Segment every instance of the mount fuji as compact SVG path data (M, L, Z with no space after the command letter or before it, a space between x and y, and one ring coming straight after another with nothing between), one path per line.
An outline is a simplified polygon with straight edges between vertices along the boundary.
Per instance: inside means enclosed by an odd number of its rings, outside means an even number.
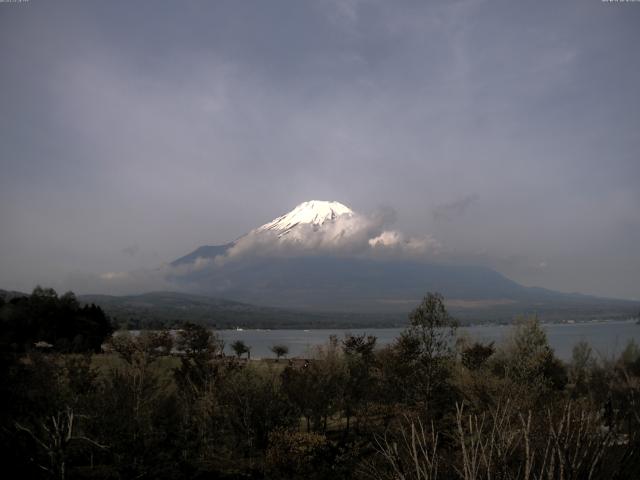
M639 304L635 302L563 293L535 287L526 287L487 267L481 266L449 264L438 260L439 243L430 236L407 237L400 232L386 229L383 215L361 215L340 202L312 200L300 204L289 212L252 230L234 241L221 245L205 245L172 262L170 280L183 291L273 307L311 311L392 314L404 313L413 308L427 291L436 291L443 294L451 310L460 318L506 321L519 314L536 313L544 319L609 317L636 313Z
M222 260L240 250L245 250L248 254L252 253L250 248L242 248L246 245L252 246L254 250L264 250L265 246L277 247L283 245L293 249L301 246L308 242L315 243L327 233L328 227L335 227L338 222L346 221L347 223L355 217L355 212L348 207L338 202L333 202L312 200L300 204L291 211L249 232L233 242L216 246L201 246L191 253L172 262L172 266L187 265L214 259ZM327 240L336 242L348 232L338 231L334 237Z
M292 232L297 232L296 227L303 225L311 225L315 227L320 227L326 223L335 221L338 217L343 215L347 218L352 218L355 214L350 208L338 202L332 202L312 200L312 201L302 203L296 207L290 212L279 217L255 230L255 232L272 231L277 232L278 236L282 237Z

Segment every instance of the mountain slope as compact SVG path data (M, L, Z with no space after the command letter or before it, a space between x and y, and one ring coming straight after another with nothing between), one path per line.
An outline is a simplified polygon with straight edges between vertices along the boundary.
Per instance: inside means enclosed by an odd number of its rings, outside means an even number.
M228 243L228 244L216 246L201 246L192 252L171 262L171 266L176 266L190 264L194 263L199 258L208 259L212 259L219 255L224 255L233 244L234 243Z
M338 202L333 201L329 202L325 201L311 200L313 201L304 202L295 207L292 211L277 218L272 221L265 224L255 230L255 232L272 231L277 232L280 237L289 233L296 227L300 225L306 225L321 226L328 222L335 221L339 216L344 215L348 217L354 217L354 212L350 208Z
M215 269L198 271L177 279L182 285L202 294L221 296L255 304L313 311L343 311L377 313L406 313L417 304L427 291L441 292L452 306L467 318L475 318L474 314L480 312L477 318L484 318L487 310L499 310L508 315L535 311L552 313L556 310L570 314L572 309L582 316L590 309L599 309L604 314L614 314L619 311L633 313L639 303L556 292L542 289L525 287L486 267L427 264L414 262L322 257L299 257L295 258L264 258L241 262Z

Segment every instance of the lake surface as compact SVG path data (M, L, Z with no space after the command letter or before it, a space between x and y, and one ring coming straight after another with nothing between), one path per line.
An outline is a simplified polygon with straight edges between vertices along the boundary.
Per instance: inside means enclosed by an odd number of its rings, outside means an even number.
M331 335L337 335L339 339L343 339L346 333L376 335L378 345L388 344L398 337L402 329L398 328L373 328L371 329L323 329L301 330L221 330L217 332L227 344L225 350L228 354L232 353L229 344L236 340L243 340L251 349L252 358L268 358L275 357L269 348L276 344L285 344L289 349L289 357L305 357L312 356L314 347L326 343ZM587 341L597 355L609 358L620 353L631 338L640 344L640 326L633 321L605 321L568 324L543 324L550 344L559 358L566 360L570 360L573 347L578 341ZM477 326L464 327L458 328L458 335L467 335L471 338L485 342L494 341L498 344L507 339L514 327L503 325Z

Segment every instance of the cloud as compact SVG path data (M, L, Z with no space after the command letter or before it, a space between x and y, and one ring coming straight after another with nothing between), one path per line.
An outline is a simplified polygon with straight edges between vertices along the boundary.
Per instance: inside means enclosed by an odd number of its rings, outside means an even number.
M206 271L217 266L214 259L210 258L198 257L192 263L177 265L163 264L156 268L142 268L133 270L104 272L98 274L82 273L76 272L68 275L66 282L72 290L84 293L98 293L116 295L139 294L151 291L188 291L188 286L180 282L181 279L195 273Z
M140 249L139 245L137 244L133 244L122 249L122 253L132 257L139 253Z
M374 238L369 239L368 243L371 248L372 256L377 256L387 258L393 257L398 258L425 259L431 259L439 254L442 249L442 244L431 235L424 235L416 237L407 237L399 231L393 230L385 230L381 234Z
M439 221L450 221L457 217L461 216L473 205L477 203L479 199L479 195L474 193L463 197L451 202L438 205L432 211L434 220Z
M408 236L399 231L386 228L395 221L395 210L386 207L369 214L354 213L347 215L340 215L332 221L319 225L305 224L297 226L283 235L279 231L263 230L254 230L237 240L225 255L217 256L214 263L219 266L229 262L251 257L277 256L282 257L290 257L310 255L359 256L386 258L408 258L425 259L438 253L442 245L430 235Z
M128 279L131 275L127 272L105 272L107 273L100 274L99 277L100 279L108 281L115 280L119 280Z
M402 236L396 231L392 231L384 230L381 234L374 238L369 239L368 243L372 248L379 247L385 247L394 246L400 244L402 240Z
M254 230L237 240L225 256L216 258L217 264L222 264L228 261L249 256L287 256L329 254L335 255L360 254L369 248L368 240L379 233L382 229L384 224L388 219L388 213L379 212L372 215L366 215L355 213L351 215L340 215L332 221L319 225L306 224L298 225L285 235L280 235L281 232Z
M38 8L8 9L0 17L0 37L9 47L0 52L4 69L0 81L2 120L0 203L3 233L0 237L0 282L4 288L29 289L37 282L51 284L71 271L112 272L151 267L182 255L191 245L220 244L237 237L275 211L282 211L300 199L336 197L362 208L390 201L403 213L399 225L385 224L365 239L342 241L363 252L373 250L367 243L387 231L434 234L447 251L472 252L483 247L491 256L486 263L521 282L609 295L638 297L640 220L638 216L640 167L637 125L640 98L633 89L639 83L637 18L622 9L610 9L605 16L596 2L556 2L553 9L517 2L401 2L327 0L277 7L268 2L206 2L194 9L176 2L151 10L144 0L131 5L131 18L151 20L121 23L118 3L102 1L99 15L93 2L43 2ZM502 255L546 259L553 268L537 269L500 262ZM134 256L120 250L134 240L142 247ZM394 250L380 245L375 254Z
M346 32L355 33L359 19L359 8L361 8L361 4L364 3L363 0L325 0L319 4L325 12L329 21L342 29Z
M96 293L114 295L139 294L151 291L176 290L180 287L172 283L168 274L171 269L168 265L164 265L159 268L153 269L141 269L128 271L106 272L98 274L94 274L82 272L76 272L68 274L65 283L72 290L81 293Z

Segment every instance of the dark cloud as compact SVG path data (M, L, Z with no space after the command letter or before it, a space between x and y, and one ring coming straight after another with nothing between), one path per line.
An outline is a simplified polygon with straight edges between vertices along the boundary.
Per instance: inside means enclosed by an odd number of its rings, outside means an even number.
M640 174L638 125L640 69L637 61L640 9L632 5L591 2L521 2L468 0L445 2L320 1L48 2L33 0L25 4L3 4L0 19L0 214L0 287L28 289L36 283L64 285L71 271L92 274L156 268L203 244L223 244L311 198L336 199L364 213L379 205L391 205L398 212L393 231L405 232L406 238L436 237L442 250L469 259L482 252L488 263L520 282L573 291L639 298L640 259L635 240L640 238ZM134 257L118 250L134 238L141 249ZM528 257L531 262L505 263L507 257ZM481 201L466 198L472 191Z
M438 205L433 209L433 216L436 221L442 220L445 221L449 221L464 214L469 208L479 200L479 195L475 194L470 194L451 202Z

